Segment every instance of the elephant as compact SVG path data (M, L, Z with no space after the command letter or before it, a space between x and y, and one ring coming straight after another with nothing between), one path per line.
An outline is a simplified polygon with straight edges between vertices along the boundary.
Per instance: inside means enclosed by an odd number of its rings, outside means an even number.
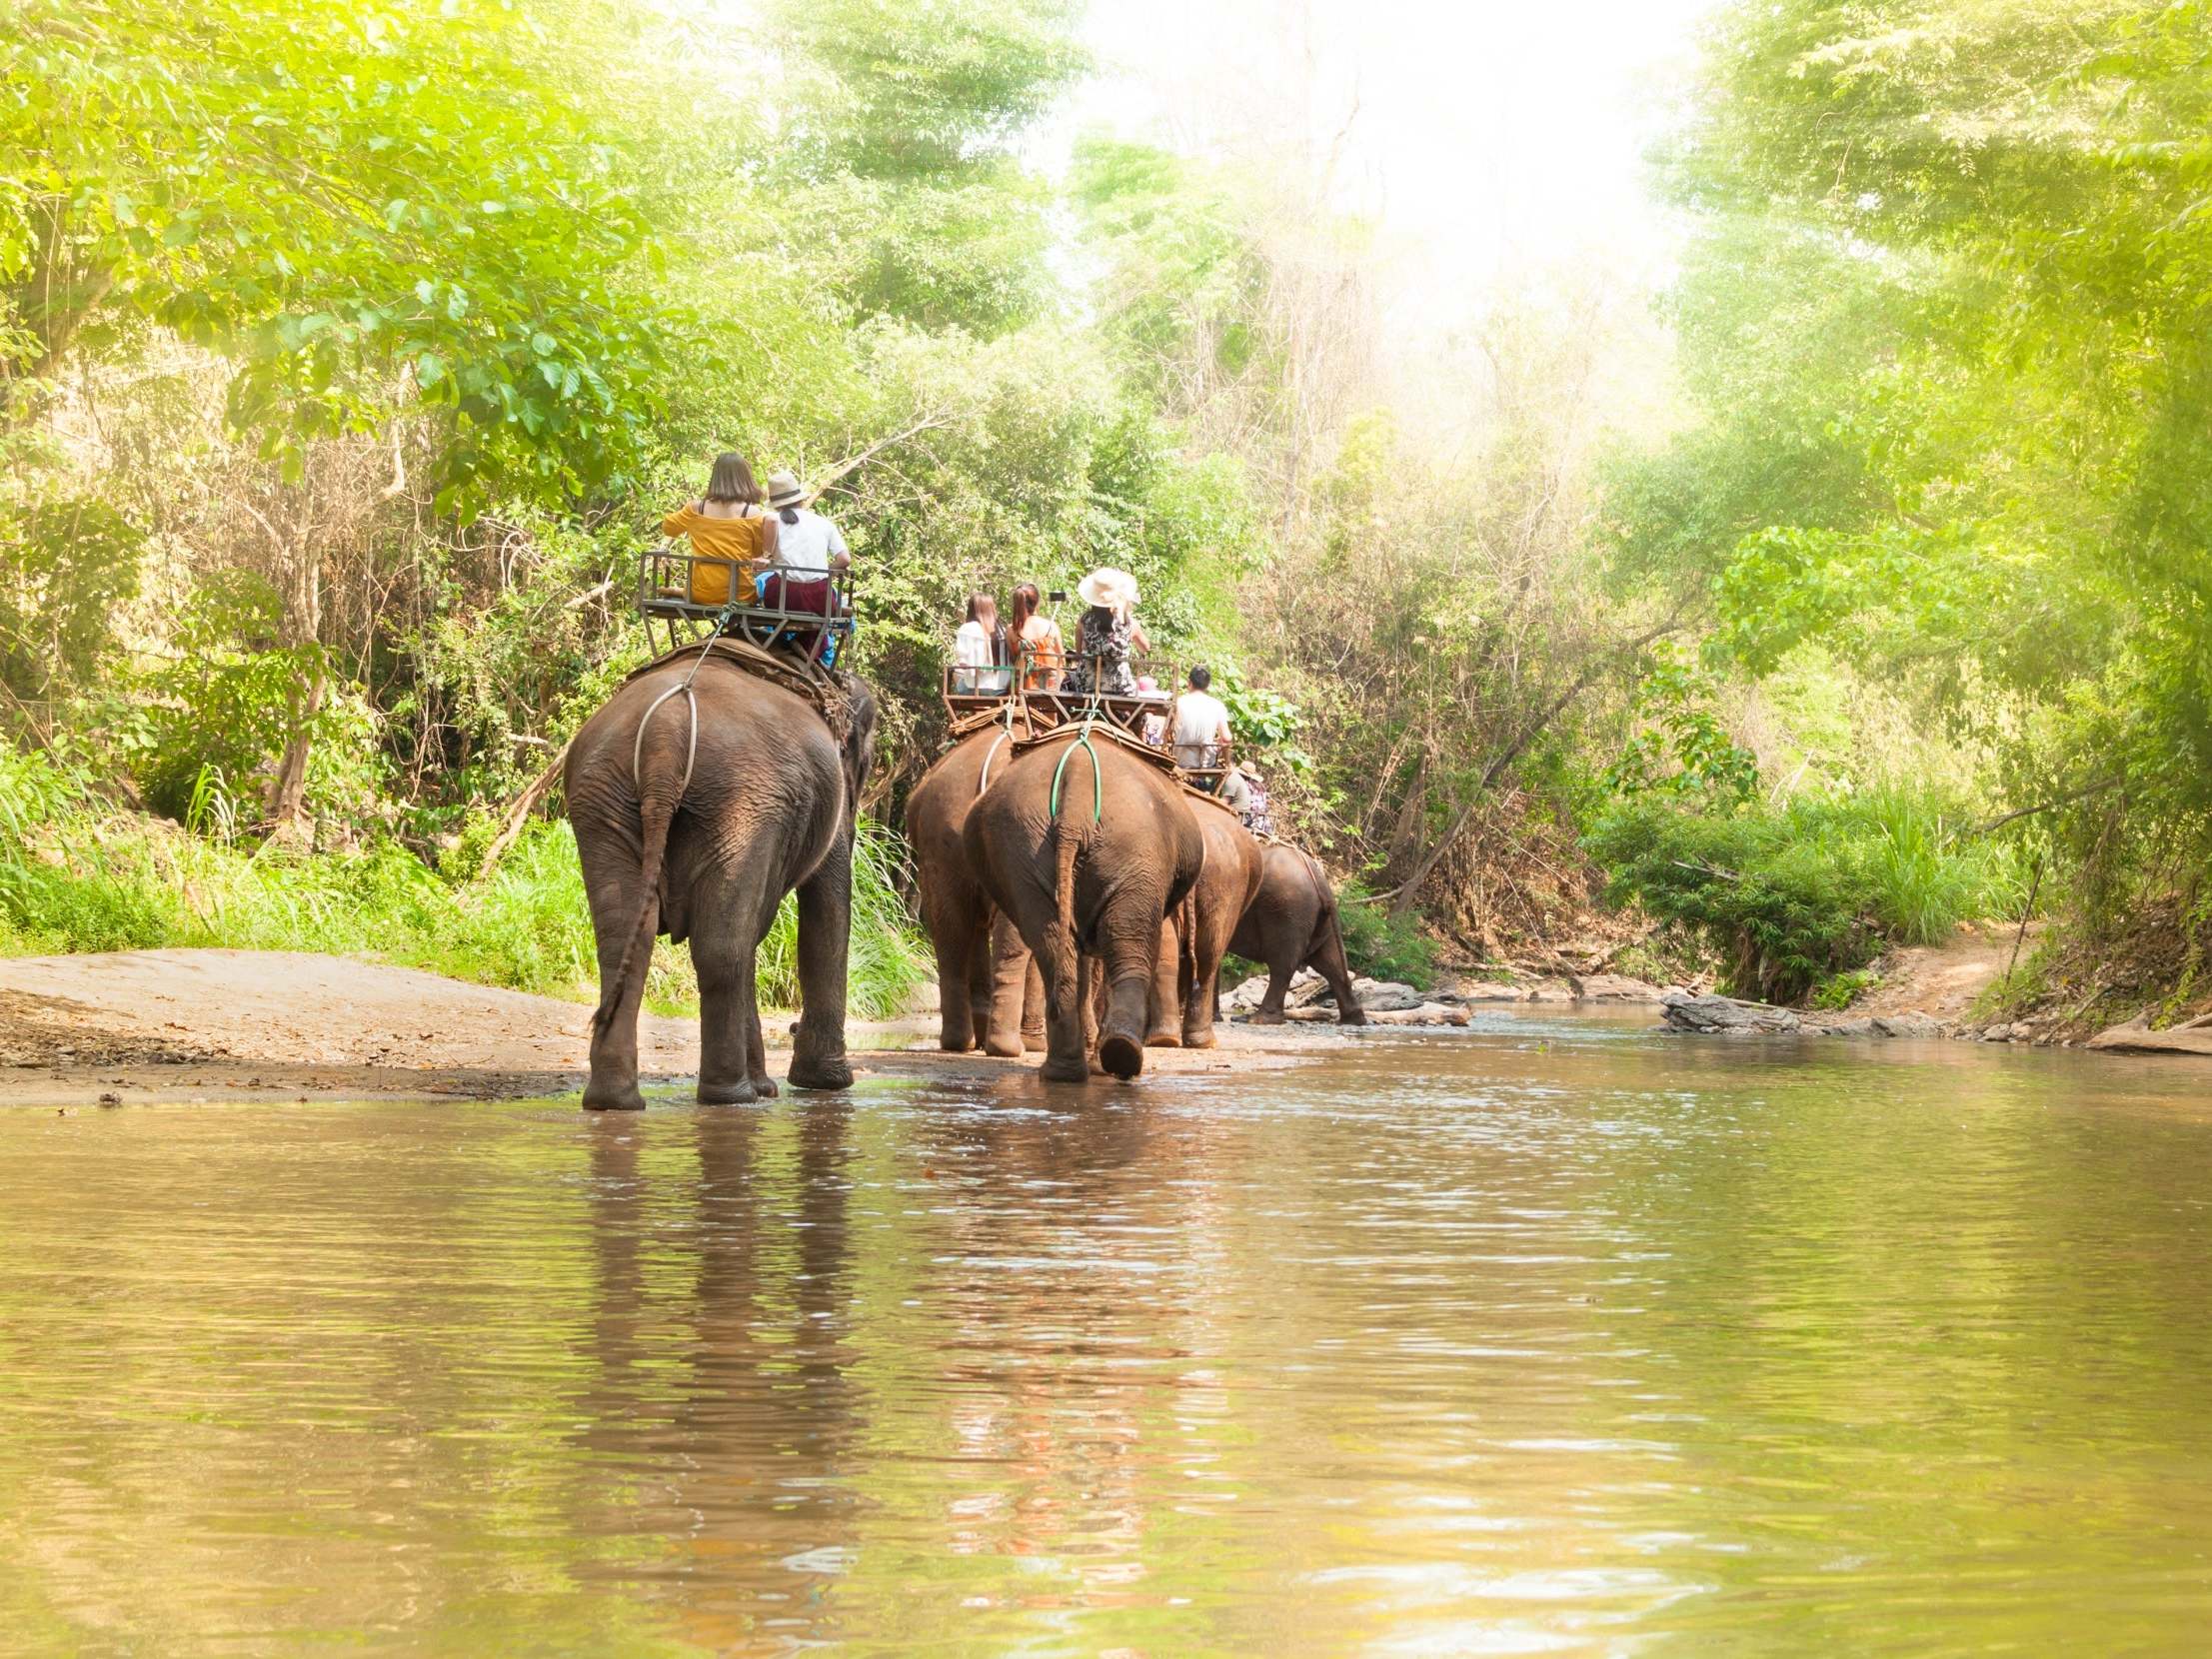
M1368 1022L1354 991L1343 948L1335 893L1317 862L1301 849L1276 840L1263 846L1260 884L1228 942L1230 951L1267 965L1269 980L1260 1005L1251 1016L1254 1023L1275 1024L1284 1021L1283 1005L1290 978L1300 966L1313 965L1327 980L1335 996L1340 1024L1362 1025Z
M841 745L819 710L799 691L717 659L700 665L688 650L635 676L589 719L570 747L563 776L593 921L601 981L583 1103L589 1109L643 1109L637 1078L637 1021L655 935L689 942L700 985L702 1050L698 1097L702 1103L742 1103L773 1096L756 999L755 954L785 894L797 888L802 1012L788 1076L795 1087L833 1089L851 1084L845 1037L853 835L876 725L875 699L857 678L838 676L851 708L851 730ZM697 667L688 697L679 691Z
M1205 845L1202 873L1187 897L1165 920L1161 938L1161 959L1155 973L1151 1027L1145 1039L1148 1046L1214 1047L1218 967L1237 925L1260 888L1263 868L1260 843L1245 830L1234 811L1213 795L1191 790L1185 793Z
M963 830L971 861L988 896L1013 923L1041 966L1047 1002L1047 1052L1040 1074L1048 1080L1082 1081L1090 1075L1088 1020L1095 975L1104 974L1105 1007L1098 1017L1098 1059L1104 1070L1124 1080L1139 1074L1163 921L1199 879L1206 845L1181 786L1170 773L1088 724L1064 729L1021 751L971 808Z
M931 767L909 797L906 816L925 923L935 947L939 971L942 1050L961 1053L979 1045L992 1054L1017 1058L1029 1047L1042 1047L1042 988L1035 962L1018 932L986 896L969 858L963 830L971 808L988 782L1013 761L1016 737L1027 739L1034 729L1027 711L1017 711L1012 726L995 724L963 737ZM1002 976L1018 985L1010 1010L994 1023L994 982Z

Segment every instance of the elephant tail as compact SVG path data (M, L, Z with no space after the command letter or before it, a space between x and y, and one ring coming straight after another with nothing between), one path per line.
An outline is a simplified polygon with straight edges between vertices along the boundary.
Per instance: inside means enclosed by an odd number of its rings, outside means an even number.
M1076 861L1081 856L1088 833L1065 819L1053 819L1053 925L1048 945L1055 958L1053 972L1074 974L1082 956L1082 946L1076 942Z
M672 825L688 786L694 755L688 748L679 771L651 767L645 755L645 732L642 720L634 751L634 774L639 796L642 848L636 916L625 942L617 973L602 983L600 1001L593 1017L594 1033L603 1036L613 1023L634 973L642 977L650 962L653 940L658 931L660 886ZM697 741L697 712L687 695L686 702L693 721L689 742L694 749ZM658 702L647 711L647 721L659 706Z

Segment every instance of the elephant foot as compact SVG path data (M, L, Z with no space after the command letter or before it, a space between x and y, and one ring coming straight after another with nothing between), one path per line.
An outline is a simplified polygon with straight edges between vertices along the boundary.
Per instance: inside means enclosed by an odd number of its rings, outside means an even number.
M984 1051L991 1056L1006 1058L1021 1058L1025 1050L1024 1045L1019 1038L1011 1039L1002 1035L995 1035L985 1038Z
M969 1051L976 1045L972 1032L964 1029L960 1031L948 1026L941 1029L940 1047L943 1052L962 1053Z
M696 1096L699 1103L709 1105L726 1105L751 1104L762 1095L754 1079L746 1078L730 1081L712 1081L702 1078L697 1089ZM771 1083L768 1092L773 1095L775 1086Z
M1145 1034L1143 1045L1149 1047L1176 1048L1184 1045L1184 1038L1173 1030L1163 1029Z
M1186 1028L1180 1038L1182 1046L1195 1049L1211 1049L1217 1045L1217 1039L1211 1027L1200 1029Z
M587 1086L582 1099L583 1109L598 1111L643 1111L646 1107L646 1101L634 1082L618 1087L602 1087L595 1082Z
M1280 1025L1286 1022L1284 1013L1279 1009L1271 1010L1264 1008L1257 1008L1249 1015L1249 1023L1256 1025Z
M1124 1081L1141 1073L1143 1059L1142 1045L1132 1037L1121 1033L1103 1035L1099 1045L1099 1060L1106 1072Z
M1363 1026L1370 1022L1363 1010L1355 1006L1339 1013L1338 1023L1342 1025Z
M1089 1081L1092 1073L1089 1061L1083 1058L1067 1059L1048 1057L1040 1067L1039 1076L1047 1081L1084 1083Z
M1025 1052L1038 1053L1047 1051L1049 1045L1046 1034L1042 1031L1025 1030L1022 1034L1022 1041Z
M811 1090L840 1090L850 1088L855 1080L852 1069L844 1054L815 1058L795 1055L787 1079L793 1087Z

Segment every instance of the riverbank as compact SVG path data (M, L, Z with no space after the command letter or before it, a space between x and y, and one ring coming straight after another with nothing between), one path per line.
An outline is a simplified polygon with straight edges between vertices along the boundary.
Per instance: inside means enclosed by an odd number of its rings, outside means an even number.
M271 1098L527 1098L576 1092L587 1074L589 1007L570 1001L464 982L417 969L310 952L185 948L0 959L0 1106ZM865 1076L924 1076L953 1082L989 1079L1037 1062L938 1051L935 1015L855 1022L848 1028L856 1072ZM1342 1041L1333 1024L1258 1028L1223 1025L1216 1050L1148 1050L1147 1072L1186 1073L1282 1064ZM640 1028L641 1068L648 1087L677 1087L698 1075L698 1028L693 1018L645 1015ZM791 1014L767 1019L771 1071L781 1076L788 1061Z

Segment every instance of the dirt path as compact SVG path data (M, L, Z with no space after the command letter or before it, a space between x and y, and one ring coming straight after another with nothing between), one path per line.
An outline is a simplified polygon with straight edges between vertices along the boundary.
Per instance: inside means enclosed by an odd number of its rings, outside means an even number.
M1881 982L1848 1009L1853 1016L1921 1011L1947 1022L1959 1020L1983 990L2004 972L2013 950L2015 928L2011 925L1980 926L1968 925L1939 945L1895 949L1879 965ZM2019 949L2023 960L2031 952L2041 924L2031 924Z
M91 1104L109 1095L122 1100L394 1096L503 1099L580 1091L586 1070L589 1009L581 1004L460 982L418 970L311 953L177 949L0 959L0 1104ZM934 1018L855 1025L850 1033L856 1070L865 1074L984 1078L1036 1063L937 1052ZM1261 1033L1223 1028L1223 1048L1207 1052L1151 1051L1146 1069L1193 1071L1283 1063L1336 1040L1329 1028L1289 1027ZM698 1049L695 1021L649 1015L641 1021L641 1067L651 1082L696 1077ZM771 1047L788 1048L790 1015L770 1025Z

